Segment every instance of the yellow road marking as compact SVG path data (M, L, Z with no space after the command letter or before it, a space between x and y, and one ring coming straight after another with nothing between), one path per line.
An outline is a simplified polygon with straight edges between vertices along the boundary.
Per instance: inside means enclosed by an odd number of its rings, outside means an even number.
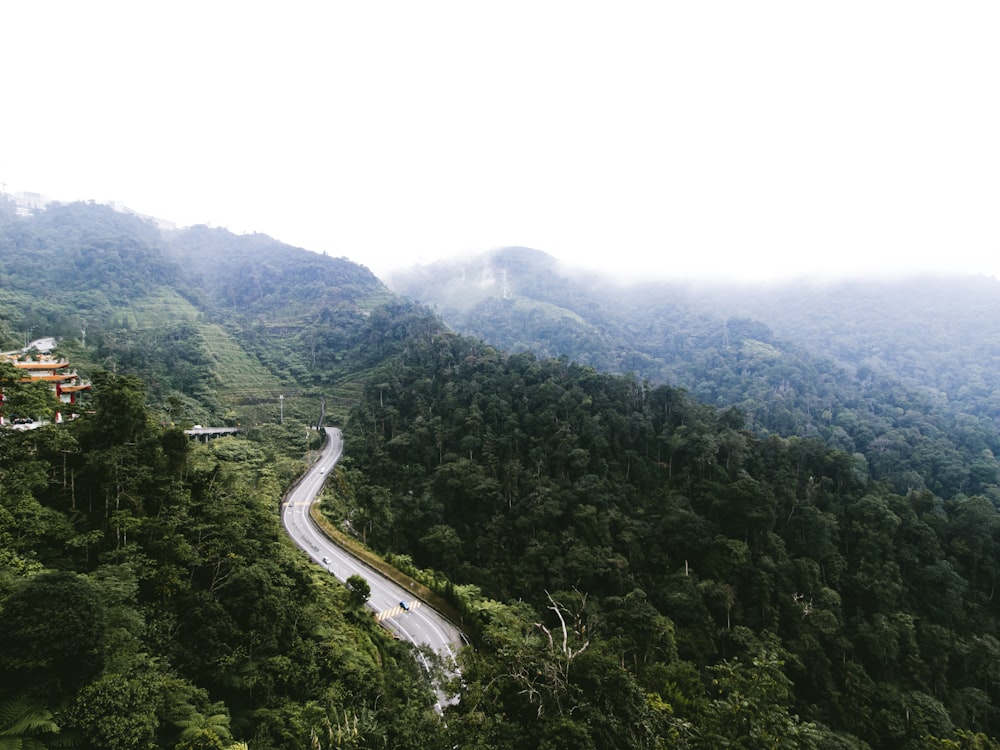
M376 613L375 618L378 623L388 619L392 618L404 613L405 611L402 606L397 606L386 609ZM414 601L409 603L409 610L418 609L421 605L421 601Z

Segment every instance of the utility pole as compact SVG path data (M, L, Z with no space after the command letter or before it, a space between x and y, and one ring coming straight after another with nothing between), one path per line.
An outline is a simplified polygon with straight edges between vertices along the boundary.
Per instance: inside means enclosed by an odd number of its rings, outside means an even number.
M316 428L318 431L322 431L323 426L325 419L325 412L326 406L325 399L325 395L321 393L320 398L320 415L317 424Z

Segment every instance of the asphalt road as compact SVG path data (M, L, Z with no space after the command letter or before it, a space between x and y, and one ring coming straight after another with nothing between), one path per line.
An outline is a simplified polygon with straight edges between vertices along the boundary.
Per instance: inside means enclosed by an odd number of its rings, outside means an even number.
M286 498L281 514L283 525L293 540L318 564L343 581L355 573L364 578L370 586L371 594L368 603L380 623L401 638L418 646L427 646L450 663L463 643L461 634L457 627L428 605L414 598L409 591L359 560L326 537L311 520L309 508L318 495L326 478L333 469L343 450L342 435L338 429L326 427L327 439L321 456Z

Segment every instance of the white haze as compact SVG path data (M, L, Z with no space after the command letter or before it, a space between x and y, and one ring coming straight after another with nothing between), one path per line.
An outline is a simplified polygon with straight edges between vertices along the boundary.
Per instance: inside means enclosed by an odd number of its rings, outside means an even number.
M0 22L0 58L5 78L0 132L0 179L7 191L32 190L60 199L119 200L135 210L186 224L208 223L240 232L260 231L295 245L355 260L383 275L394 267L507 245L535 247L573 264L636 277L786 278L803 274L896 274L923 270L995 273L1000 235L1000 128L998 6L991 2L623 2L382 2L94 2L9 3Z

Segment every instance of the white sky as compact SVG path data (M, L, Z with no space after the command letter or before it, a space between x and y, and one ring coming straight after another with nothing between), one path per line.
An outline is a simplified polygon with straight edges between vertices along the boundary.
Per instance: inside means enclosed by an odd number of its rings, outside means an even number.
M203 223L268 234L283 241L360 262L381 274L393 267L507 245L530 246L577 264L646 274L781 277L809 272L915 270L1000 272L1000 2L847 1L521 2L371 2L71 1L6 3L0 18L0 183L61 199L120 200L137 211L188 224Z

